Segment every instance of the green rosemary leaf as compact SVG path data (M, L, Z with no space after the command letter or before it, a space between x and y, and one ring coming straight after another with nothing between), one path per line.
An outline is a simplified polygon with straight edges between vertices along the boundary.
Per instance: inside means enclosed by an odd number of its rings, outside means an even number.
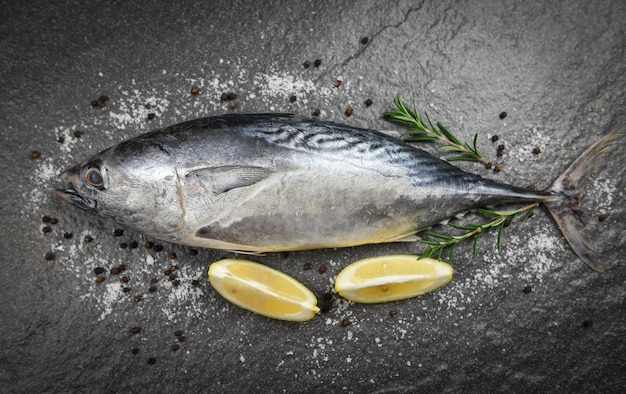
M449 161L470 161L475 162L480 161L480 160L472 156L461 155L459 156L449 157L445 158Z
M501 216L500 213L486 209L482 208L479 208L475 211L478 213L486 216L497 217Z
M420 136L415 135L404 139L407 142L428 141L433 141L438 140L436 139L438 138L429 136L423 135L425 136Z
M434 252L434 249L431 248L422 253L419 257L419 259L424 258L431 257L433 252Z
M468 231L472 231L479 227L481 226L479 226L474 224L462 225L450 222L448 222L447 225L453 228L460 230Z
M443 145L436 148L437 151L458 151L458 147L457 147L453 145Z
M533 217L534 212L538 205L537 203L537 206L534 207L529 210L520 221L521 222L523 222L530 218L532 215Z
M511 225L519 213L520 212L517 212L506 218L505 223L505 227L507 227Z
M435 246L435 247L440 245L441 243L442 242L435 241L431 241L423 239L419 238L421 239L417 239L417 243L418 242L431 246Z
M482 234L482 232L475 234L475 236L473 242L473 256L475 257L477 254L477 249L478 241L480 237Z
M501 250L501 244L502 236L504 229L505 225L505 221L503 221L499 226L497 240L497 249L500 250Z
M456 248L457 244L454 244L450 246L449 256L449 260L451 261L453 260L453 256L455 248Z
M437 125L440 131L452 142L457 145L461 145L460 141L448 130L442 124L438 122Z
M437 135L441 136L441 133L438 133L436 128L434 126L428 114L428 113L424 112L425 116L428 122L428 126L430 126L430 131Z
M410 117L398 112L385 112L384 115L387 116L389 121L400 123L414 124L415 123L414 118Z
M448 241L455 239L451 236L445 235L428 231L427 230L426 235L430 236L434 238L440 239Z

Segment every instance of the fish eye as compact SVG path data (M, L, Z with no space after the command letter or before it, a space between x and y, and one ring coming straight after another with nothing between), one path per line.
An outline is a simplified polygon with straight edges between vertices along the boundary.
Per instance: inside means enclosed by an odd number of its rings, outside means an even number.
M98 167L91 167L85 172L84 177L87 184L93 187L98 188L103 188L104 184L104 180L100 170Z

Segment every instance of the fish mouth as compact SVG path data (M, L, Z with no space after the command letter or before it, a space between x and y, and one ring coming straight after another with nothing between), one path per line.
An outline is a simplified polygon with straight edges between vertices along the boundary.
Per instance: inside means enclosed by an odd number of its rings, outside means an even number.
M58 189L54 191L54 195L69 203L87 211L91 211L96 210L97 206L97 201L85 198L77 191L74 185L70 183L66 189Z

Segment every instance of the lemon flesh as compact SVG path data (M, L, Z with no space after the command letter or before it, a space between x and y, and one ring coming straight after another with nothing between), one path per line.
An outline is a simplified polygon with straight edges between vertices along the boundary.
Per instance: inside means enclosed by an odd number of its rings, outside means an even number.
M208 274L209 281L215 290L224 298L242 308L264 316L276 319L294 321L308 321L319 311L315 295L302 284L295 279L279 271L258 263L241 259L224 259L214 263L209 267Z
M452 278L453 270L451 266L441 261L430 258L419 259L416 255L388 255L362 259L351 264L339 273L335 281L335 289L339 295L353 302L366 303L380 303L401 300L418 296L432 291L448 283Z

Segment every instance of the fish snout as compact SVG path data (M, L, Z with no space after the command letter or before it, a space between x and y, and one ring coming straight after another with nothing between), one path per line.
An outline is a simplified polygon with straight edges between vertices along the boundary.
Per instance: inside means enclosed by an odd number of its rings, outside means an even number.
M81 166L76 166L71 168L70 168L59 174L58 177L64 184L66 184L70 183L75 185L81 183L79 182L81 170Z
M55 196L73 205L85 210L94 210L96 207L96 201L85 197L79 192L80 184L80 167L78 166L69 169L65 171L58 176L64 187L57 189L53 192L54 196Z

